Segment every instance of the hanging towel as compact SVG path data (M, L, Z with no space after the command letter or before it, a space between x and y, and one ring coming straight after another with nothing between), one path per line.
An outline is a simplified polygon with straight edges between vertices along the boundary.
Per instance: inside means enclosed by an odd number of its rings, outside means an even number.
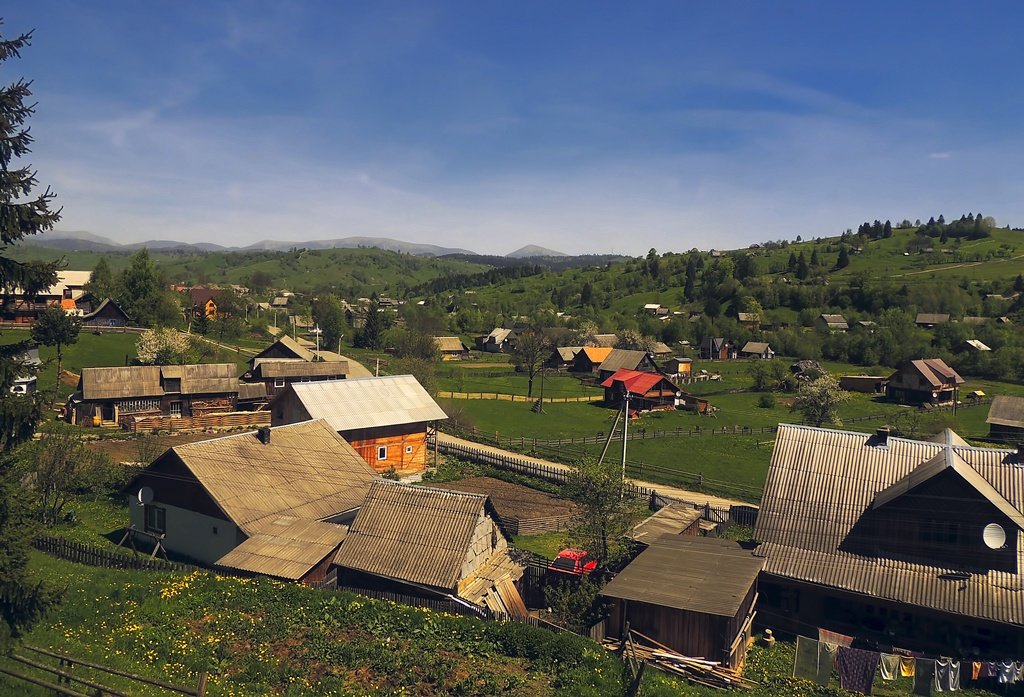
M979 661L973 661L971 665L971 681L977 681L981 677L981 673L983 665L983 663Z
M1013 664L1013 678L1012 682L1018 682L1024 680L1024 663L1016 660Z
M913 677L915 674L915 669L916 659L908 656L900 656L900 673L902 677Z
M979 678L993 678L998 676L997 663L991 661L982 662L982 666Z
M804 679L817 682L818 674L819 641L798 635L793 670L793 677Z
M998 663L996 667L998 684L1009 684L1016 682L1015 671L1013 662L1004 661Z
M839 674L841 687L845 690L870 694L872 683L880 662L880 653L840 646L838 650L836 664Z
M884 653L880 655L880 673L883 680L890 681L895 680L900 670L901 661L899 656L892 654L886 654Z
M961 667L961 662L950 660L949 683L949 691L959 691L960 687Z
M933 688L935 692L950 692L959 690L960 678L960 663L949 659L940 659L935 661L935 671L934 675Z
M913 694L917 695L930 696L933 685L933 677L935 670L935 661L931 659L916 659L915 674L913 688Z
M827 686L832 676L836 661L838 646L824 642L819 642L818 647L818 673L816 683L821 686Z
M850 647L854 639L854 637L819 628L818 631L818 640L844 647Z

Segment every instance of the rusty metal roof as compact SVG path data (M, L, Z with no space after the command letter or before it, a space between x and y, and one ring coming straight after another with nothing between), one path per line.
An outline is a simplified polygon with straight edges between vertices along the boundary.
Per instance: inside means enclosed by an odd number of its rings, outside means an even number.
M665 534L678 535L685 531L695 522L701 518L701 512L689 505L676 502L660 509L634 527L629 536L634 540L645 543L657 539Z
M986 422L990 424L1024 428L1024 397L1019 397L1000 395L993 398Z
M324 421L309 421L270 429L270 443L263 444L255 431L177 446L171 450L193 474L223 512L247 534L254 534L269 520L285 515L308 520L321 520L359 507L376 474L359 454Z
M293 383L279 398L291 399L290 393L300 402L310 418L327 420L336 431L340 431L433 421L448 417L412 375L382 377L301 383Z
M1024 502L1024 475L1018 455L1013 451L961 445L948 433L938 442L888 437L884 442L874 435L803 426L780 424L754 536L762 542L754 554L766 558L765 573L943 611L1024 626L1024 580L1019 573L992 570L961 577L959 570L915 560L868 556L840 550L840 546L875 500L935 470L952 467L990 502L1003 500L997 507L1019 523ZM1011 529L1006 534L1017 535L1017 570L1024 569L1024 551L1019 530Z
M663 535L655 541L602 589L601 596L641 602L687 611L735 618L765 562L755 557L736 542L710 538L673 535Z
M347 533L347 526L286 516L281 516L267 522L245 541L216 562L217 566L242 570L288 580L299 580L327 557L335 552Z
M471 538L480 517L484 515L488 496L405 484L379 479L374 481L335 559L336 565L392 579L453 591L460 580L463 564L469 555Z

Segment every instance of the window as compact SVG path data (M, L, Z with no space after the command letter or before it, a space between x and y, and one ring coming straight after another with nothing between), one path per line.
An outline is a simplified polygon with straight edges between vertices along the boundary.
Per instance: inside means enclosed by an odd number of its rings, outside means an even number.
M181 417L182 413L182 404L180 401L176 401L169 404L169 415L173 417Z
M310 382L311 380L310 376L301 376L300 381L303 382Z
M162 507L150 505L144 506L145 523L144 525L145 531L160 534L166 533L166 510Z
M277 388L282 388L286 386L286 381L282 378L278 378L274 380L274 387Z
M387 446L379 446L377 452L377 457L378 461L385 461L387 458Z
M412 454L413 452L413 446L408 444L405 448L405 453L408 454Z
M165 392L181 392L181 378L164 378L164 388Z

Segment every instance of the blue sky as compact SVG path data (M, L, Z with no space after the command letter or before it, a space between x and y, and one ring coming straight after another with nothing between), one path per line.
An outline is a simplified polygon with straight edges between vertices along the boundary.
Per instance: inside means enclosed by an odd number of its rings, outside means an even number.
M501 254L531 242L571 253L623 253L735 247L770 239L834 235L865 220L979 213L1024 226L1023 60L1019 36L1024 10L1020 2L641 2L361 2L37 2L4 7L4 36L35 27L34 46L2 67L0 79L31 78L39 105L31 126L37 140L31 161L65 206L61 229L89 231L123 241L162 239L242 245L263 239L302 240L369 234Z

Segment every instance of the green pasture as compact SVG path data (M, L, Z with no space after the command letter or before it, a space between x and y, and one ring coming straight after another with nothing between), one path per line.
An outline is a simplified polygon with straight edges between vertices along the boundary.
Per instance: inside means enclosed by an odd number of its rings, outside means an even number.
M79 373L83 367L98 367L123 366L136 357L135 346L139 334L132 333L109 333L97 334L87 331L81 331L77 343L63 348L63 368L69 371ZM38 375L38 386L40 390L53 389L56 383L56 348L43 346L39 350L40 359L45 362ZM30 339L30 334L27 330L13 329L5 329L0 332L0 344L9 344ZM70 394L71 388L61 386L60 395Z
M488 371L461 370L448 377L437 377L438 389L458 392L527 395L529 382L526 374L510 372L508 376L496 377L481 377L479 373ZM602 390L584 384L577 378L565 375L545 375L543 379L543 391L545 397L580 397L604 394ZM534 379L532 396L537 399L541 393L542 378L539 374Z

